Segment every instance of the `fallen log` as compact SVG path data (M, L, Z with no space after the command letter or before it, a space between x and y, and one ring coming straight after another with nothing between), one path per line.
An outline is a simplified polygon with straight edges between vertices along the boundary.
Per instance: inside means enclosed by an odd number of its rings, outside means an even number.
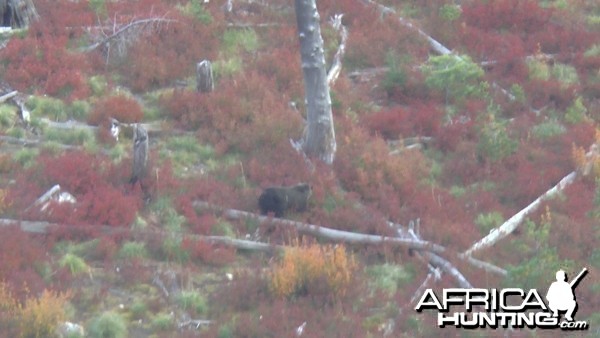
M406 247L411 249L429 251L439 254L445 252L445 248L439 245L426 241L406 237L402 238L357 233L346 231L295 221L258 215L250 212L232 209L227 209L204 202L200 201L196 201L192 205L197 208L211 210L221 212L222 216L232 220L236 220L248 218L257 220L262 223L267 222L296 229L301 234L314 236L329 240L353 244L393 244Z
M194 234L185 234L185 238L204 241L214 244L220 244L230 246L241 250L271 253L284 249L282 246L259 242L232 238L223 236L206 236ZM10 219L0 219L0 227L4 227L18 225L22 231L31 233L42 234L47 234L53 229L70 225L63 225L42 221L30 221ZM104 225L90 225L84 226L79 225L71 227L81 230L86 230L99 231L106 235L114 235L126 233L132 231L128 228L124 227L115 227ZM144 230L136 230L134 233L144 235L152 235L167 236L168 232L164 231Z
M461 255L466 257L470 256L475 252L490 247L513 232L523 221L527 215L536 210L541 204L545 200L555 195L559 192L563 190L569 185L574 182L577 175L575 171L566 176L552 188L542 195L540 196L526 207L511 217L499 227L492 229L488 235L472 245L472 246Z

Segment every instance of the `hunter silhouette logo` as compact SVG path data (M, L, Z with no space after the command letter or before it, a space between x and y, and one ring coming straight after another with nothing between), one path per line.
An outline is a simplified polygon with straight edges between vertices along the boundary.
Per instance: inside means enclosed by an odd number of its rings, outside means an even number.
M439 297L432 289L426 289L415 308L418 313L424 310L437 310L437 323L439 327L453 326L457 328L473 329L478 328L537 328L571 330L584 330L590 328L587 321L575 321L573 317L577 309L577 304L574 290L588 272L585 267L569 284L566 273L562 270L556 271L556 281L551 284L546 295L547 305L536 289L524 290L520 288L490 289L474 288L470 289L460 288L445 288ZM560 322L560 315L564 311L566 320Z
M579 282L587 274L587 270L585 267L574 280L568 283L566 273L562 270L556 271L556 281L550 285L546 298L548 301L548 307L552 310L554 318L559 316L559 311L566 311L565 318L569 321L573 321L573 316L577 308L577 304L574 292L574 290Z

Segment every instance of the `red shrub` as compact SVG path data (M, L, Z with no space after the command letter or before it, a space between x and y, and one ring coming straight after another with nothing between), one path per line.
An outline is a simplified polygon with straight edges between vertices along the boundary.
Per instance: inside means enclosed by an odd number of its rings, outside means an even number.
M181 247L190 254L191 261L200 261L210 265L221 266L228 264L235 260L236 256L236 252L235 248L221 245L212 244L203 240L198 240L187 238L182 241Z
M540 7L537 1L529 0L495 0L484 2L472 2L462 7L462 15L467 25L475 26L487 31L512 31L524 35L530 34L543 29L548 22L552 13L550 9L545 9Z
M124 76L125 82L136 91L142 91L171 84L174 80L194 74L196 63L204 59L214 60L218 49L218 27L216 22L209 25L203 24L189 17L175 14L170 18L177 21L160 26L151 34L147 34L133 45L128 52L126 60L116 67Z
M115 178L110 175L118 171L109 162L105 162L99 157L80 151L72 151L58 156L47 154L40 155L37 168L28 170L18 177L19 182L11 192L11 196L18 206L28 207L43 193L55 184L59 184L64 192L69 192L76 198L77 204L65 203L60 204L51 202L47 210L43 211L33 207L29 212L32 217L41 217L45 220L65 224L113 225L126 226L132 222L142 202L141 192L135 190L127 192L128 188L124 183L126 177L121 174ZM22 190L33 191L33 193L23 193Z
M334 165L334 169L338 178L345 189L358 193L365 202L374 203L381 206L388 205L392 209L380 210L395 219L401 219L400 216L403 204L409 201L417 186L420 177L428 173L426 161L419 151L406 151L400 156L389 156L389 150L386 144L380 140L373 140L361 130L352 125L346 126L342 119L338 119L338 126L343 126L341 134L346 136L338 141L338 151ZM398 201L394 206L389 205L386 200Z
M553 207L553 209L566 215L569 219L583 224L589 218L589 214L594 208L595 189L593 184L589 184L583 180L579 180L565 189L566 201L562 201L560 205ZM589 229L581 229L585 231Z
M91 26L97 23L97 17L90 7L88 2L80 1L61 1L58 3L54 0L36 0L35 5L36 9L40 17L39 25L45 29L51 36L67 36L71 39L79 37L85 31L82 29L76 29Z
M43 264L47 257L45 253L44 244L40 239L33 236L22 231L18 225L13 226L0 227L0 281L6 282L12 287L20 292L25 287L34 292L41 291L44 284L41 277L35 270L36 266Z
M39 161L42 167L45 168L45 178L49 185L58 184L66 191L76 195L82 195L94 190L97 185L102 181L100 172L101 162L98 158L88 153L81 151L74 151L65 153L57 157L50 155L41 155Z
M418 37L414 32L402 25L391 15L387 16L382 20L379 19L379 14L373 9L365 9L363 16L354 20L349 20L349 33L347 51L343 63L352 69L361 68L377 67L385 65L386 54L390 52L389 46L397 46L398 50L397 54L409 52L416 56L420 57L426 55L426 49L423 44L419 43Z
M298 44L291 46L282 46L278 45L278 48L271 50L267 53L256 60L256 68L259 73L267 78L273 80L276 86L274 89L291 97L301 97L303 94L303 87ZM295 34L290 33L288 40L295 36ZM275 30L279 32L281 30Z
M104 98L97 103L88 118L88 123L95 125L99 125L105 123L110 117L114 118L123 123L131 123L140 122L143 117L143 112L139 103L134 99L124 95L117 95Z
M258 152L243 164L245 173L249 179L264 187L268 185L292 185L302 181L306 182L310 176L309 170L305 164L305 160L302 155L296 152L289 143L282 142L273 145L270 151L266 151Z
M440 128L442 114L440 110L432 104L415 104L408 109L400 107L396 107L370 114L363 118L364 124L373 132L380 135L386 139L395 139L414 136L435 136Z
M160 107L167 111L171 117L175 119L180 127L193 130L198 129L199 127L212 124L212 119L206 103L208 99L206 95L193 91L181 90L177 90L170 94L161 95L159 102Z
M465 122L455 122L451 124L441 127L439 132L435 140L435 143L438 149L447 152L452 152L457 150L458 145L462 142L467 140L471 140L475 137L474 133L474 122L472 120Z
M47 32L38 32L33 27L28 36L22 39L16 38L10 40L6 48L2 50L0 54L5 62L4 71L6 80L18 90L25 91L32 87L38 92L70 100L83 98L87 96L89 92L85 77L90 69L88 62L83 55L67 51L67 39L63 37L49 36Z
M453 154L448 154L444 162L442 178L448 186L454 185L467 186L479 180L482 175L482 169L477 157L477 143L474 141L465 141L467 140L458 142L454 147Z
M568 87L556 80L533 80L526 83L524 87L530 102L534 108L539 108L544 107L549 108L553 108L560 111L565 111L572 103L575 97L577 90L577 86L572 85Z
M406 122L409 113L404 109L398 107L369 114L363 118L363 123L368 129L386 139L391 139L393 140L401 138L403 132L407 131Z
M103 185L89 192L79 199L77 208L75 214L78 219L89 224L94 224L118 226L128 227L133 221L137 212L142 205L142 201L140 197L136 195L126 195L121 191L109 185Z

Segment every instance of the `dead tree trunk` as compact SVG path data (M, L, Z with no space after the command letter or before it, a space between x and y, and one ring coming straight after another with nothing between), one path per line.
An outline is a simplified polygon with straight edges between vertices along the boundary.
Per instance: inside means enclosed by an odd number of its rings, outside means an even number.
M323 42L320 30L319 17L315 0L295 0L295 9L300 43L302 68L303 72L307 113L307 130L302 143L302 147L307 156L319 159L328 164L333 164L336 149L336 145L328 82L323 47Z
M39 17L32 0L0 0L0 10L1 26L16 28L23 28L28 27L30 23L38 19Z
M212 66L211 62L207 60L203 60L196 65L196 75L197 89L199 92L206 93L212 92L214 90L213 75Z

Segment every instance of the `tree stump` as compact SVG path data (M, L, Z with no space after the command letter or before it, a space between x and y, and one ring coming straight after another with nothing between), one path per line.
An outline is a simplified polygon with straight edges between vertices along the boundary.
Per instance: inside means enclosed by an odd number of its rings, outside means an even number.
M197 64L196 69L197 91L204 93L208 93L213 91L214 89L212 66L211 62L207 60L203 60Z
M28 27L30 23L38 19L39 16L32 0L0 0L0 12L1 26L5 27L20 28Z

